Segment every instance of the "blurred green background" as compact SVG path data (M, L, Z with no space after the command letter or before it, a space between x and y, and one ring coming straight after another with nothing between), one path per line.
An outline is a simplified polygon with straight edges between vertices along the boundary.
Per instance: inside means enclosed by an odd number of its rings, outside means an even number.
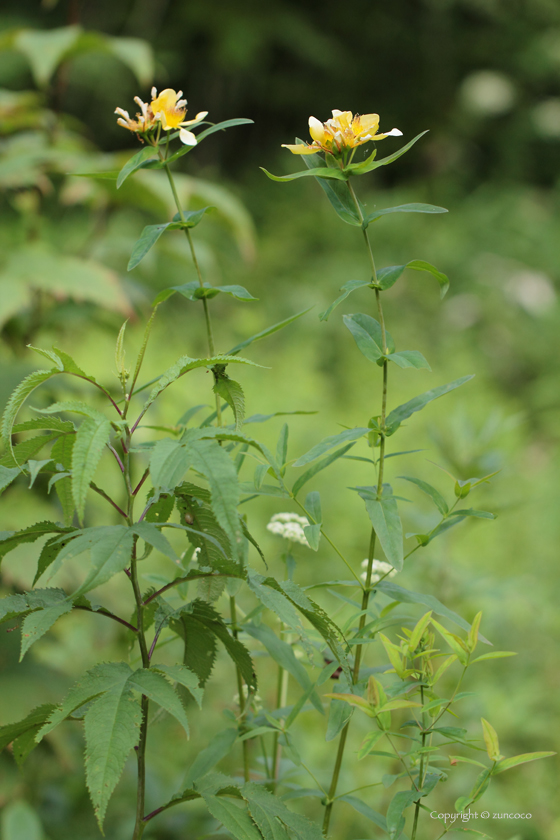
M478 691L463 710L471 736L478 737L481 714L497 727L505 755L558 748L558 536L558 363L560 255L560 4L555 0L371 0L296 2L140 0L88 3L71 0L4 0L0 14L0 400L3 405L16 382L40 364L26 345L61 346L104 382L115 385L113 351L117 330L128 316L129 359L137 346L156 291L194 278L185 243L179 233L165 236L138 268L127 275L128 256L144 225L170 219L173 212L161 172L142 172L116 193L113 183L72 177L67 173L116 169L139 147L112 114L117 104L135 113L134 94L148 98L150 86L184 88L192 115L206 108L212 121L249 116L256 124L214 135L180 163L179 188L190 209L211 203L219 209L194 232L206 279L245 285L260 301L245 305L222 296L212 303L220 351L278 320L313 305L314 310L247 354L271 370L247 369L241 375L250 413L305 410L318 414L289 418L292 458L341 425L362 425L378 408L379 384L342 325L340 312L366 311L372 301L359 291L324 324L316 318L347 280L368 276L360 233L337 218L316 183L273 184L257 167L284 174L302 165L279 145L307 135L308 115L326 120L332 107L381 115L381 130L398 126L407 140L426 128L431 130L407 156L358 182L361 197L370 209L417 200L449 207L449 216L383 218L371 228L378 266L427 259L449 275L452 289L442 304L432 278L412 272L387 294L387 324L401 349L420 349L434 372L395 371L389 391L393 406L428 388L471 372L477 379L424 411L399 435L398 448L425 450L390 464L389 479L402 494L401 474L418 475L452 494L452 482L430 462L436 462L462 478L502 470L473 503L499 513L496 523L465 523L419 553L396 582L434 595L468 619L483 608L483 631L499 649L517 650L518 657L473 668L467 689ZM98 838L83 779L80 733L69 724L31 756L22 775L8 754L0 756L0 798L3 840ZM96 616L68 616L17 666L19 633L0 636L0 722L17 719L40 702L56 701L82 670L100 659L126 656L127 639ZM501 840L555 840L560 837L557 761L549 759L500 776L480 804L490 811L532 813L532 820L472 824ZM222 660L208 691L208 716L193 711L193 741L178 741L172 721L163 720L151 742L149 796L154 805L177 790L186 765L225 720L221 715L234 675ZM321 490L328 528L358 566L367 551L368 527L360 502L345 488L366 478L355 462L340 461L313 486ZM175 299L160 310L144 373L150 379L184 353L205 355L204 328L196 305ZM60 513L40 480L31 492L17 482L1 498L0 527L11 530ZM212 831L216 826L191 804L152 821L146 839L173 840ZM199 372L167 394L151 421L173 423L191 406L212 401L207 375ZM302 752L326 784L334 747L324 743L324 721L307 712L298 723ZM109 809L106 837L116 840L130 837L135 768L131 760ZM324 545L317 554L301 548L296 579L303 584L346 575ZM30 586L38 551L23 546L3 561L3 592ZM285 504L261 499L250 506L250 525L278 570L281 545L264 526ZM342 784L346 790L377 779L389 768L352 760L365 726L357 721ZM342 804L332 830L337 840L376 836L376 828ZM448 812L476 775L463 764L437 792L437 808ZM405 531L424 530L435 521L430 509L407 488L415 513L404 507ZM258 661L264 703L274 703L274 671L265 656ZM274 446L283 417L251 429ZM374 788L365 801L383 811L392 792ZM90 516L94 524L107 513L95 498ZM339 602L324 593L319 599L333 613ZM126 596L116 585L105 589L108 600ZM425 825L423 837L437 837L437 825Z

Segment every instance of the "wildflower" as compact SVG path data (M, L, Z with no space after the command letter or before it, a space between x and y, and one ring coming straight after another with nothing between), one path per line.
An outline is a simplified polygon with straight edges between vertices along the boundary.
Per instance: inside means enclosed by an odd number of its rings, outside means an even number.
M273 516L267 526L267 530L274 534L290 541L299 543L308 546L308 542L305 535L303 528L309 524L307 518L298 515L294 513L278 513Z
M136 115L136 120L132 119L127 111L119 107L115 108L115 113L119 115L118 124L127 129L133 132L142 134L146 133L156 126L156 121L151 107L137 96L133 99L139 106L141 110Z
M207 111L199 112L194 119L185 121L187 99L181 99L183 91L176 92L172 89L165 89L158 96L155 86L152 90L152 101L150 106L156 120L160 120L163 130L180 129L179 135L181 142L187 145L196 145L196 136L190 131L186 130L185 126L195 125L207 116Z
M378 582L382 577L393 578L398 572L387 562L374 559L372 562L372 570L371 583L372 585ZM367 575L368 559L366 558L362 563L362 568L367 570L360 575L364 583L367 579Z
M336 155L355 148L372 140L380 140L390 136L402 136L402 132L395 128L388 132L377 134L379 123L379 118L378 114L354 115L349 111L342 111L335 109L332 112L333 117L323 124L312 115L309 119L309 129L313 142L308 145L304 144L290 145L283 143L283 147L288 148L293 154L313 154L321 151Z

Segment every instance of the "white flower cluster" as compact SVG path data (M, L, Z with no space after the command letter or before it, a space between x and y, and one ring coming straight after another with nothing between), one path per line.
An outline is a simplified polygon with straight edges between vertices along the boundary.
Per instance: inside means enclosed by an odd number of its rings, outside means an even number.
M398 572L387 562L374 559L372 562L372 569L371 584L373 585L378 582L382 577L393 578ZM366 558L362 563L362 568L367 569L361 575L362 580L365 582L367 578L368 559Z
M308 525L309 523L306 517L300 516L294 513L279 513L273 515L267 526L267 530L274 534L290 541L299 543L308 546L308 542L303 531L303 527Z

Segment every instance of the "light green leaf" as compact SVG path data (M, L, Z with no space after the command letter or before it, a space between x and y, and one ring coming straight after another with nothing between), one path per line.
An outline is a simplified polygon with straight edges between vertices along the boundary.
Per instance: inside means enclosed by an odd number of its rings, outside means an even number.
M175 230L192 228L198 225L206 212L211 211L214 207L208 206L196 211L183 211L181 217L172 222L154 225L148 225L143 230L140 239L135 243L127 268L129 272L137 266L156 243L162 234L167 230ZM164 300L169 296L164 292L159 294L154 301L154 306Z
M471 665L477 662L493 659L506 658L511 656L515 656L518 654L516 652L506 651L493 651L488 653L484 654L473 659L470 662Z
M111 432L111 426L109 420L101 416L96 418L88 417L82 422L77 431L72 451L72 494L80 522L83 521L87 493L96 471L104 449L109 440Z
M324 741L329 742L337 738L344 727L351 717L353 712L353 707L348 703L333 696L331 699L327 728ZM336 686L333 690L333 695L340 693L343 694L347 687L346 681L341 685Z
M400 351L388 355L387 358L395 363L402 368L409 368L424 369L431 370L431 367L423 355L418 351Z
M154 488L172 489L182 481L183 477L192 464L193 460L192 451L186 446L178 441L167 438L157 442L152 452L150 460L150 474Z
M328 320L328 319L336 307L350 295L354 290L368 286L371 287L373 281L369 280L350 280L341 287L342 294L325 310L319 314L319 320L324 321Z
M488 756L491 761L500 761L503 757L500 752L498 736L493 726L485 719L481 718L484 740L486 747Z
M9 724L0 727L0 751L4 749L22 735L30 730L35 731L44 724L56 708L53 704L43 704L30 712L26 717L19 721Z
M213 390L217 394L231 406L234 415L236 431L240 431L242 427L245 414L245 399L243 390L240 384L224 373L219 375L215 374L217 376Z
M158 162L157 151L151 146L145 146L131 158L127 162L120 171L117 178L116 185L118 190L127 178L137 170L145 167L152 162Z
M174 562L178 561L177 555L165 535L154 524L145 521L135 523L132 527L132 531L145 541Z
M291 491L295 497L305 484L319 472L326 468L332 463L345 455L355 444L352 442L343 447L312 466L296 480Z
M445 516L448 513L449 509L446 501L439 491L431 485L424 481L413 477L405 476L399 476L399 478L405 480L418 486L424 493L430 497L441 514Z
M416 397L404 404L391 411L387 418L386 425L388 435L393 434L402 422L407 419L414 413L422 409L432 401L456 389L472 379L474 375L467 375L447 384L430 390Z
M491 512L473 509L460 509L452 511L449 515L449 517L472 517L492 520L496 518Z
M199 687L199 677L192 671L185 666L180 664L170 665L158 665L152 666L152 669L161 672L171 680L177 683L187 689L189 693L195 700L200 709L202 704L203 689Z
M123 524L115 526L102 526L84 529L61 550L52 566L51 577L55 574L66 559L70 559L90 550L92 569L84 582L71 597L75 598L104 583L117 573L123 570L130 561L133 542L133 531Z
M398 836L404 827L405 821L403 814L406 809L414 802L419 799L420 795L416 789L411 791L400 791L396 793L388 807L386 818L387 829L390 838L394 838Z
M351 333L359 349L366 358L371 361L376 362L384 355L383 340L382 332L380 324L373 318L367 315L358 313L353 315L344 315L343 318L344 323ZM389 352L393 352L395 348L392 339L388 333L386 333L387 348Z
M45 835L43 831L39 817L31 805L22 800L17 799L14 801L8 801L4 807L0 823L2 831L2 840L45 840Z
M519 765L555 755L557 754L552 751L542 751L519 755L506 759L501 760L493 770L492 775L496 775L507 770Z
M56 523L49 521L42 521L22 530L15 532L8 531L0 532L0 561L7 553L23 543L33 542L42 537L48 534L62 534L71 530L62 527Z
M403 564L403 539L401 522L398 512L396 500L392 498L373 499L367 494L360 492L359 494L363 499L371 522L388 562L398 571L402 570Z
M152 47L148 41L143 39L128 37L105 37L105 43L107 48L124 64L133 72L140 85L147 86L151 83L154 75L154 59Z
M271 335L285 327L309 312L314 307L310 307L277 323L254 335L238 344L230 350L229 350L227 355L232 356L236 355L241 350L255 342Z
M56 464L60 464L68 475L56 480L55 489L62 508L65 525L67 526L71 525L74 517L75 506L72 489L72 480L71 475L73 455L73 449L76 438L75 434L65 434L56 440L51 450L51 455Z
M46 87L58 66L77 41L81 31L80 26L73 25L54 29L40 30L23 29L16 36L14 45L19 52L23 53L29 62L34 79L38 87L42 88Z
M374 211L366 216L362 225L364 230L370 223L375 221L385 215L396 213L412 213L435 214L447 213L449 211L445 208L429 204L415 203L409 203Z
M21 471L19 467L8 468L4 466L0 465L0 493L8 487L15 479L19 475L21 475Z
M281 592L269 585L270 578L267 578L249 569L247 581L249 587L254 594L264 605L278 616L280 620L295 632L301 635L305 635L301 620L290 600Z
M373 170L381 166L387 165L393 162L408 151L427 131L424 131L419 134L403 147L396 152L389 156L378 160L366 160L363 164L355 166L353 169L353 174L364 174Z
M17 444L0 459L0 466L11 468L17 468L25 464L42 450L44 446L58 437L58 432L50 432L46 434L36 436Z
M293 467L303 466L315 460L322 455L341 444L345 444L350 441L355 441L362 437L371 430L364 427L357 427L352 429L348 429L335 435L330 435L294 462Z
M369 754L374 749L378 741L382 738L385 733L383 730L373 730L368 733L363 741L357 754L357 759L361 760Z
M13 449L11 441L12 428L16 417L19 410L29 395L41 384L60 372L57 368L50 370L38 370L29 375L21 382L10 396L2 417L1 430L2 437L9 451L13 454Z

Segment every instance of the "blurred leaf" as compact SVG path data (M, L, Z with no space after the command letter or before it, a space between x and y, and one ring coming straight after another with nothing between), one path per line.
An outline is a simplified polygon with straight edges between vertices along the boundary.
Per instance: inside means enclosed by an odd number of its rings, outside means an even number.
M391 155L378 160L365 161L363 164L359 164L353 167L353 174L361 175L371 171L381 166L387 165L393 162L408 151L427 131L427 130L419 134L403 147Z
M396 213L412 213L435 214L446 213L449 211L445 208L429 204L415 203L409 203L374 211L366 216L361 228L365 229L370 223L375 221L385 215Z
M448 512L449 509L445 499L438 490L431 485L424 481L410 476L399 476L399 478L414 484L420 488L424 493L430 497L441 514L445 516Z
M44 840L45 836L42 829L40 820L32 806L22 800L15 800L5 805L1 818L2 840Z
M373 280L350 280L341 287L342 294L325 310L319 314L319 320L324 321L328 320L328 319L336 307L351 294L354 290L368 286L371 287Z
M555 755L555 752L547 751L537 752L519 755L511 758L501 760L494 769L492 775L496 775L515 766Z
M120 171L117 178L116 185L118 190L128 177L136 171L145 167L152 162L158 162L157 151L153 146L146 146L130 158Z
M421 794L416 790L410 791L400 791L395 794L388 807L386 819L388 833L390 838L395 838L400 834L405 825L404 812L415 801L420 798Z
M194 227L199 224L205 213L213 209L212 207L206 207L196 211L183 211L181 220L167 223L146 226L143 230L140 239L135 243L127 268L129 272L137 266L156 243L162 234L167 230L185 230ZM154 305L166 299L160 293L154 301Z
M237 728L227 728L217 733L206 747L198 753L187 773L181 787L190 788L193 783L197 782L201 779L223 758L229 754L237 739L239 733Z
M42 609L33 612L26 617L23 623L21 633L21 643L20 662L22 661L28 649L49 630L60 617L66 613L70 612L73 605L63 597L58 599L60 601L52 606Z
M315 177L319 179L324 179L342 181L346 181L349 177L342 170L323 167L316 168L311 170L304 170L284 176L276 176L269 172L263 167L259 167L271 180L280 182L293 180L308 176Z
M359 494L363 499L374 530L389 563L398 571L402 570L403 564L403 541L401 521L398 512L397 504L394 498L373 499L359 490Z
M278 820L287 827L295 840L323 840L323 835L318 825L311 822L308 818L290 811L280 799L264 789L261 785L249 782L242 786L241 791L248 804L249 810L255 821L261 828L265 837L271 837L270 832L267 836L266 828ZM273 840L283 840L282 834Z
M495 730L489 722L483 718L481 720L484 740L488 756L491 761L500 761L503 757L500 752L498 736Z
M292 488L292 492L295 497L305 484L319 472L326 468L332 463L342 457L354 446L354 441L345 446L318 462L311 467L297 479Z
M137 38L125 37L106 37L105 42L108 50L114 54L124 64L129 67L141 85L146 86L151 83L154 75L154 60L152 47L148 41Z
M369 429L364 427L356 427L358 428L349 429L334 435L329 436L322 441L294 462L293 467L303 466L319 457L330 450L341 444L347 443L349 441L355 441L362 437L369 432Z
M391 411L388 416L386 422L387 434L393 434L402 422L407 419L414 413L422 409L432 401L454 390L472 379L474 375L467 375L445 385L430 390L414 398L406 403Z
M424 369L431 370L429 363L419 351L400 351L388 355L387 358L394 362L401 368L409 368Z
M111 432L111 425L108 419L101 417L86 417L77 430L72 450L72 493L79 521L83 521L87 494L105 447L109 441Z
M202 795L205 803L211 815L227 829L236 840L262 840L262 835L253 822L246 809L238 806L225 798L203 793Z
M316 180L327 196L328 199L338 216L348 224L355 226L360 226L361 220L347 183L330 182L321 177ZM311 155L302 155L303 161L310 170L322 168L323 162L322 158L317 154ZM304 142L296 138L296 143L301 144ZM320 319L325 320L329 317L325 318Z
M75 44L80 35L81 30L79 26L72 25L64 27L41 31L28 29L20 31L15 38L14 46L26 57L30 65L34 79L38 87L46 87L58 66L65 56Z
M271 326L249 338L239 343L235 347L228 351L228 356L233 356L246 347L254 342L262 339L276 332L299 318L303 315L310 311L313 307L308 308L286 319Z

